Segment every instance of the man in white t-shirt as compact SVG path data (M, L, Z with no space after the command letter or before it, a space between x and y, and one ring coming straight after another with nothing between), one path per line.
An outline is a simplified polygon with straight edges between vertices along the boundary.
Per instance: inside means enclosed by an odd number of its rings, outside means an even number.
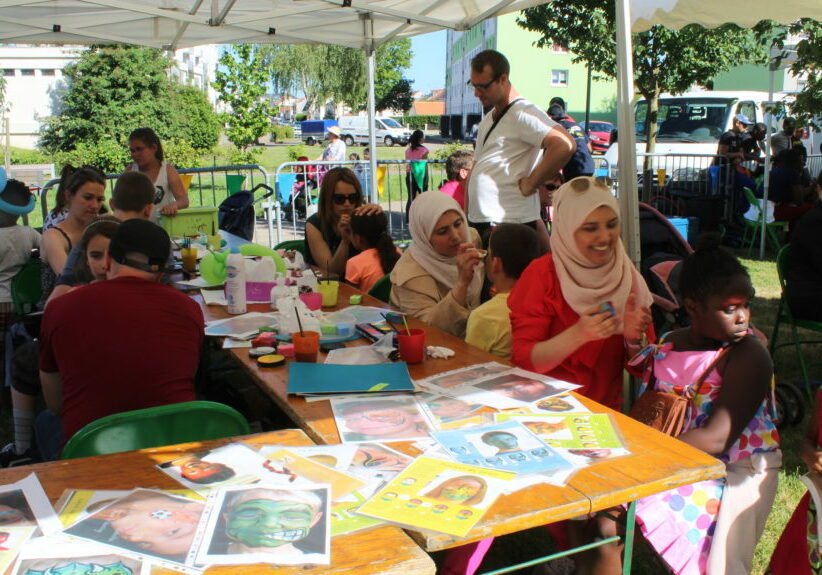
M472 58L470 84L484 108L492 108L482 119L477 133L474 166L469 180L467 202L467 215L470 225L476 228L484 238L488 229L499 223L525 223L538 230L539 210L538 186L555 177L576 150L576 144L564 129L533 104L520 97L509 81L510 66L505 56L495 50L485 50Z

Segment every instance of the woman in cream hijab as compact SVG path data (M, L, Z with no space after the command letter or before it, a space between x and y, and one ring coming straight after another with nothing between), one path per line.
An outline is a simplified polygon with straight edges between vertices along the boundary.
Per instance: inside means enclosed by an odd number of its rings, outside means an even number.
M409 225L413 243L404 253L391 273L392 290L390 302L405 313L463 339L469 312L478 305L483 279L482 252L477 249L481 245L477 232L468 226L464 213L454 199L437 191L429 191L418 196L410 207Z
M651 325L651 295L643 279L626 254L620 238L620 219L618 203L607 187L590 177L578 177L561 186L554 196L554 226L551 238L552 252L534 261L522 275L509 297L513 335L513 360L518 366L581 385L577 392L617 410L621 404L623 367L630 353L639 349L640 341Z

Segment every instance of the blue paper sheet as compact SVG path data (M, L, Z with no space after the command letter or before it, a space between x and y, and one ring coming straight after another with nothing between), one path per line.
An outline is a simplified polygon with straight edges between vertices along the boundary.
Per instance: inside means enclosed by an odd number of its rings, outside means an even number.
M289 394L301 394L375 393L415 391L405 362L364 365L344 365L294 362L290 364L287 390Z

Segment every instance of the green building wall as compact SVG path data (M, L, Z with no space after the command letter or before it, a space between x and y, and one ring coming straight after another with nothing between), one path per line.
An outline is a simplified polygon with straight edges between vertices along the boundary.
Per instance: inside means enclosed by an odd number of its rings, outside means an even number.
M745 64L736 67L715 77L713 87L714 90L738 90L742 89L747 90L768 91L769 77L770 74L767 66L751 64ZM774 74L774 92L782 92L785 88L785 73L781 69L778 73Z
M511 82L520 94L541 108L546 109L551 98L557 96L561 97L566 101L568 112L576 121L583 121L585 117L587 69L584 63L572 64L573 55L568 53L554 53L550 47L537 48L535 44L539 38L539 34L524 29L516 24L517 13L498 17L497 24L496 46L486 44L505 54L511 64ZM591 120L602 120L616 123L616 81L592 81L591 92ZM551 86L552 70L567 70L567 86Z

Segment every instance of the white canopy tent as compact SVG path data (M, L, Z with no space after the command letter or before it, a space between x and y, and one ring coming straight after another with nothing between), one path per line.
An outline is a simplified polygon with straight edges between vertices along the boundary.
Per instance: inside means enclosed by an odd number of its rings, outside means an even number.
M371 119L371 149L376 150L373 122L374 110L374 49L385 42L443 29L466 30L488 18L546 3L541 0L281 0L115 0L0 0L0 43L57 44L127 43L171 50L205 44L236 43L327 43L363 49L368 57L368 108ZM822 0L726 0L720 3L713 0L615 0L617 17L618 83L618 124L625 127L634 125L632 102L634 96L630 33L645 30L655 23L675 29L694 22L709 27L731 21L747 27L765 18L787 23L804 16L822 19ZM637 179L630 170L621 170L619 175L626 246L633 259L639 260ZM624 128L620 133L619 165L635 166L634 130ZM376 177L376 155L372 154L372 178Z

